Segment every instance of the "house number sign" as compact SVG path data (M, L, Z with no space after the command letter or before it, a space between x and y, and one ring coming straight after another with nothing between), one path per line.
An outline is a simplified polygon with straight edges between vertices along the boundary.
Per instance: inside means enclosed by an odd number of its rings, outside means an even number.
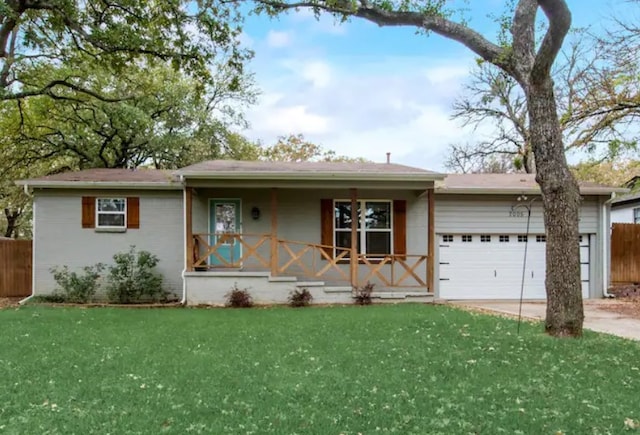
M525 215L525 211L523 210L515 210L511 209L509 212L509 217L516 218L522 218L526 217Z

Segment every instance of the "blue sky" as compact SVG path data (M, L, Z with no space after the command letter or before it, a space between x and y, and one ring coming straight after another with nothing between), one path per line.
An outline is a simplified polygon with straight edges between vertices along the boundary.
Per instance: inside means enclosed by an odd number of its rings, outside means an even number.
M450 119L452 102L460 95L475 58L469 50L459 44L436 35L429 36L419 35L411 28L382 28L360 19L341 24L326 15L317 20L307 10L271 19L265 16L249 16L245 24L243 43L257 53L249 66L261 92L257 105L249 109L247 115L252 127L244 133L269 145L280 135L303 133L308 139L340 154L365 157L375 161L384 161L386 152L392 152L392 161L441 171L448 144L473 141L478 135L491 135L490 128L473 131ZM628 8L623 0L568 0L574 27L589 27L596 32L608 23L612 14L618 14ZM449 0L453 7L469 8L465 14L470 26L495 41L497 26L492 16L501 15L506 2L502 0Z

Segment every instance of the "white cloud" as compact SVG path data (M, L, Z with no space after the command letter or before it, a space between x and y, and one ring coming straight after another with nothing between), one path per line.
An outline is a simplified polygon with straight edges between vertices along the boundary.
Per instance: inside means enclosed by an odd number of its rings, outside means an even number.
M338 153L355 157L360 156L376 161L384 161L386 152L392 152L392 161L434 170L441 170L447 147L450 143L471 141L473 136L481 133L462 128L459 123L450 119L451 104L462 90L461 85L464 81L473 62L472 57L446 61L432 61L423 57L387 57L371 59L351 57L344 62L319 57L311 59L273 59L256 72L259 84L265 92L258 105L247 116L252 125L248 136L271 144L277 136L292 133L303 133L306 138Z
M262 105L261 109L253 113L251 121L254 130L261 133L257 138L265 140L267 143L274 142L277 136L301 132L309 135L318 134L324 134L328 131L329 123L329 119L311 112L307 106L300 105L281 107L277 107L273 105Z
M311 61L303 65L300 72L302 77L315 87L325 87L331 82L331 67L326 62L320 61Z
M267 45L272 48L281 48L289 46L291 44L293 35L292 32L286 31L278 31L270 30L267 35L266 40Z

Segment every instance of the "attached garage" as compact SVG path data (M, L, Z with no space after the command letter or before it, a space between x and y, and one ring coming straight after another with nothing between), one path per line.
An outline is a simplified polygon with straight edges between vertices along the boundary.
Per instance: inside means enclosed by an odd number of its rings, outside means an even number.
M458 174L449 176L436 188L435 215L436 249L436 296L445 299L519 299L522 286L525 245L527 249L527 259L524 271L524 299L545 299L545 261L546 240L542 204L538 187L532 175L520 174ZM607 202L618 189L586 183L581 185L582 201L579 221L582 293L584 298L602 298L608 281L608 270L609 206ZM529 231L527 236L527 222L528 208L531 212Z
M519 298L521 290L525 299L545 299L545 253L546 239L543 234L528 235L524 234L439 234L440 296L446 299L510 299ZM589 298L590 260L589 235L581 235L581 274L583 297ZM524 262L525 247L527 252L526 266Z

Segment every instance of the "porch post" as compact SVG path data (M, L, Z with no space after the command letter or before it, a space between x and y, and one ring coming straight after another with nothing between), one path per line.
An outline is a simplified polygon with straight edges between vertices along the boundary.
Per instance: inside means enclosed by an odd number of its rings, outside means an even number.
M427 283L428 291L432 292L434 291L435 249L435 211L434 188L430 188L427 193L428 197L428 239L427 256L428 254L427 263Z
M358 286L358 261L357 238L357 228L359 217L357 214L357 189L355 188L350 189L351 197L351 240L350 263L350 268L351 284L354 288Z
M194 267L194 242L193 233L192 210L192 203L193 187L185 187L185 220L186 254L186 271L193 271Z
M271 250L270 261L271 275L276 276L278 272L278 251L277 222L277 215L278 211L277 202L277 189L272 187L271 192L271 230L270 234L271 244Z

